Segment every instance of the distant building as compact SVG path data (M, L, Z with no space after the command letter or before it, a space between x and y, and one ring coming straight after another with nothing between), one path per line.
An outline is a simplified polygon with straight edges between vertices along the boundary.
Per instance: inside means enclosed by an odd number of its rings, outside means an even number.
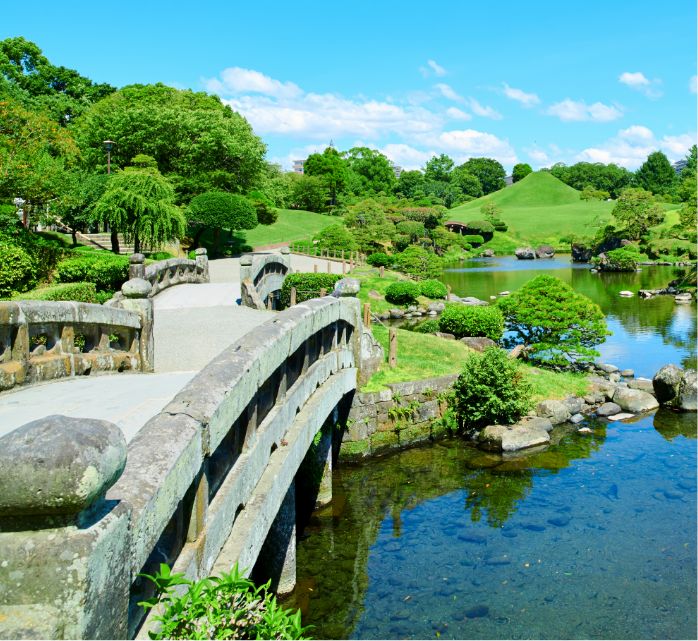
M513 175L510 175L505 177L505 185L508 186L512 185L514 181L513 180Z
M393 171L395 175L396 179L399 179L403 169L402 167L390 161L390 164Z
M304 174L304 167L305 159L301 160L294 160L293 162L293 166L292 171L295 173L300 174Z
M680 175L683 170L687 165L687 160L685 159L681 159L672 164L672 167L677 175Z

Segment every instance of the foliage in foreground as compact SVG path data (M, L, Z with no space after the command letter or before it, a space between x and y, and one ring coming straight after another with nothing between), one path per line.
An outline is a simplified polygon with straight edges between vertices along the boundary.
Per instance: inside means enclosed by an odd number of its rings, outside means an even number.
M506 341L511 345L524 344L526 358L553 364L565 365L572 361L588 362L600 355L593 347L603 342L608 334L605 318L599 306L585 296L576 292L567 284L552 276L540 275L509 296L498 301L498 305L504 315L507 331L514 335Z
M155 576L143 575L155 583L157 591L156 596L138 604L149 610L160 604L164 611L153 618L162 625L158 631L149 633L152 639L304 639L307 628L302 628L300 609L294 614L278 605L275 597L269 591L269 583L257 587L239 571L236 563L230 573L194 581L189 580L182 574L171 574L168 565L160 564L160 570ZM189 586L183 594L176 593L175 586Z
M496 347L490 347L481 354L472 354L466 359L463 370L455 383L452 403L455 410L459 428L466 431L481 429L491 424L513 424L532 407L532 390L520 365L503 350Z
M399 281L389 285L385 293L385 298L388 302L396 304L409 304L414 303L421 292L419 284L411 281Z
M90 282L72 282L45 287L37 289L21 294L14 295L13 299L18 300L68 301L75 301L89 303L101 303L108 299L113 295L109 292L97 292L94 283Z

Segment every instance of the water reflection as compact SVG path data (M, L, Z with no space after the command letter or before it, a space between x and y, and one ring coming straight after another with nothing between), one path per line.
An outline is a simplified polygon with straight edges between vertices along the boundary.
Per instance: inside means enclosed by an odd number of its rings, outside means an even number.
M696 367L696 330L695 305L677 305L671 296L661 296L646 300L637 297L625 298L619 296L619 292L626 289L635 292L641 289L658 289L682 273L683 269L664 266L646 266L638 273L590 273L588 266L572 263L565 258L542 261L522 261L509 257L495 259L478 259L445 271L441 279L451 286L454 293L463 296L474 296L486 300L502 291L517 289L535 276L553 271L555 276L570 284L574 289L595 301L606 315L609 328L613 333L598 349L602 359L636 371L636 375L650 377L662 366L670 362L687 367Z
M696 633L696 449L694 416L660 412L628 423L597 423L590 436L563 429L555 433L556 443L544 451L507 458L482 453L456 441L408 451L358 467L336 470L334 504L314 516L298 546L299 586L291 601L303 608L305 621L316 625L315 638L435 638L542 638L680 638Z

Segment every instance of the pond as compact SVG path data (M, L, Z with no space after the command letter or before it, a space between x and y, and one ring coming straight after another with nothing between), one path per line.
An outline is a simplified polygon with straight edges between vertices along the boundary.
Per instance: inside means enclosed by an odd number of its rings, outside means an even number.
M497 258L472 260L446 269L440 280L452 287L453 293L460 296L473 296L484 300L503 291L514 291L539 274L551 274L570 284L574 289L595 301L606 315L608 327L612 334L598 349L601 354L600 361L635 370L636 375L650 378L666 363L695 367L696 311L694 304L677 305L671 296L659 296L649 299L642 299L636 295L639 289L658 289L664 287L684 270L666 266L644 266L639 273L590 273L589 265L573 263L566 257L544 260L524 261L511 257ZM618 296L621 290L629 290L636 294L631 299Z
M584 436L572 428L556 428L556 442L548 450L510 459L483 453L455 440L406 451L356 467L345 467L335 470L333 504L313 515L298 544L298 585L288 604L302 608L304 623L314 625L313 637L376 639L406 638L507 639L532 638L696 638L696 416L662 411L624 423L588 422L593 434Z

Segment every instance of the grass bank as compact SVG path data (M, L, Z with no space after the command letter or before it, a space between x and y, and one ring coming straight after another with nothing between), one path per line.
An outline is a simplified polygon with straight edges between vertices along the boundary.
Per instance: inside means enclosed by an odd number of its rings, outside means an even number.
M341 218L300 210L278 209L278 220L273 225L259 225L255 228L244 233L246 243L254 248L273 244L290 242L309 239L326 227L335 224L341 224Z

